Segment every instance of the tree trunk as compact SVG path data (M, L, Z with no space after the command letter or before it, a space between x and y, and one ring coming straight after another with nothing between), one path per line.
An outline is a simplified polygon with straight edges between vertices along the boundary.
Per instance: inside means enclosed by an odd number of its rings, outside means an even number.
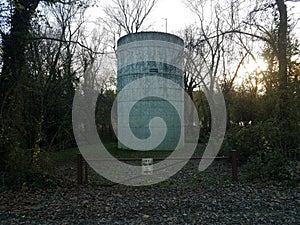
M30 107L26 98L29 94L30 75L27 64L26 51L30 38L31 20L40 0L15 0L11 3L14 7L11 17L10 23L11 27L9 33L5 34L1 33L3 42L2 42L3 65L0 77L0 100L1 98L0 107L1 111L0 112L1 127L5 130L5 134L9 139L9 144L3 146L3 147L7 154L11 149L17 148L19 146L23 148L29 148L28 144L31 141L24 137L28 132L33 132L26 127L30 124L25 117L31 114L28 110Z
M290 120L291 116L290 108L291 106L290 101L290 97L288 89L288 77L287 64L288 66L287 59L287 37L288 33L287 10L284 0L276 0L276 2L280 16L279 26L278 31L277 56L279 65L279 96L278 103L279 109L278 116L278 120L280 131L280 141L282 149L287 150L289 147L291 141L291 137L290 137L292 125Z
M276 0L276 2L280 16L280 19L278 33L278 51L277 55L279 64L279 99L279 110L280 110L279 114L279 118L281 119L286 118L286 110L287 106L286 101L288 96L287 95L288 83L287 62L287 26L288 28L287 19L287 9L284 0Z

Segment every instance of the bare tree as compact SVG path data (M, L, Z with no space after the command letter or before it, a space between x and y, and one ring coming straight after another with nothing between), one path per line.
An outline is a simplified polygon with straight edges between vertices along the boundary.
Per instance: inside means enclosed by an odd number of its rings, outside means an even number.
M116 43L117 39L123 35L131 33L135 33L148 28L145 25L146 20L152 10L156 4L158 0L112 0L110 4L109 4L104 7L104 11L106 16L103 21L107 30L110 34L110 38L111 48L116 52Z
M209 1L198 1L188 0L187 3L191 10L197 15L198 19L199 26L190 31L187 38L188 40L187 44L187 48L189 53L186 57L189 62L189 70L193 74L188 74L188 76L184 79L188 79L194 83L194 87L201 84L207 91L212 91L215 87L216 81L221 72L220 67L222 63L222 58L224 51L225 36L220 34L224 28L225 24L223 19L219 17L221 9L217 3L216 5L210 4L212 11L212 16L208 17L203 13L205 9L207 2L209 5ZM191 87L191 84L187 85ZM191 71L191 66L193 68Z
M83 80L82 84L96 90L101 92L101 93L105 90L110 89L115 86L115 75L116 71L114 69L115 60L115 56L114 52L109 52L106 50L110 47L106 44L109 40L109 36L106 29L102 25L101 23L96 22L93 30L88 34L82 32L81 37L81 41L88 48L81 48L79 57L81 62L80 61L80 66L81 70L80 73ZM104 52L106 54L100 54Z
M112 0L112 4L105 8L105 12L109 19L111 23L116 25L121 28L124 32L129 33L135 33L139 31L144 23L149 14L155 5L158 0Z
M74 90L81 76L79 62L80 50L88 48L82 44L80 46L81 31L86 20L85 16L86 8L84 5L79 6L76 2L66 1L50 5L42 5L42 9L45 14L45 18L50 19L44 26L43 31L36 30L33 36L32 49L30 52L35 52L34 57L33 65L40 65L37 76L37 80L41 81L42 89L40 97L41 101L41 110L42 114L40 120L45 136L42 142L46 143L49 150L59 144L60 149L71 144L73 140L71 125L71 106ZM89 0L80 2L87 5Z
M197 23L194 27L186 29L183 36L186 42L184 76L186 90L192 98L196 89L201 88L207 95L208 101L212 102L214 97L214 92L218 89L222 89L226 102L226 106L230 105L230 93L234 87L234 83L238 76L241 68L246 61L253 56L251 42L248 42L249 37L240 33L228 32L234 30L241 29L241 24L242 18L239 14L239 2L232 0L224 5L208 0L187 0L185 4L197 15L198 19ZM200 101L198 107L200 111L204 112L206 116L202 116L202 122L203 128L210 128L211 119L209 113L205 113L205 104ZM227 119L228 125L230 120L230 114ZM207 11L211 13L208 15Z

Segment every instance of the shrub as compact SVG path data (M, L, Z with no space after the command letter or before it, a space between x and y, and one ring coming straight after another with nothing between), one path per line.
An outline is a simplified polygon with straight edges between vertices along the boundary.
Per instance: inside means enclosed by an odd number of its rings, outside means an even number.
M239 159L245 167L250 179L260 179L265 180L269 179L276 180L299 180L300 175L299 150L299 146L297 149L297 143L299 145L296 141L292 142L291 140L284 141L284 138L292 139L293 134L292 130L290 136L285 132L284 134L279 127L280 125L274 121L270 120L268 121L260 122L254 125L247 126L237 126L230 129L226 136L225 144L225 148L238 150L239 154ZM293 143L288 145L285 143Z

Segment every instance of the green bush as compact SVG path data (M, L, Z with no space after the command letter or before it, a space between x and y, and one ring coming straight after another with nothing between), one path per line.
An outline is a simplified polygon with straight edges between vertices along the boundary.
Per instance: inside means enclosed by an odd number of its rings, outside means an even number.
M250 157L249 162L245 166L249 179L254 180L290 180L295 181L300 180L300 162L296 160L290 160L284 156L284 152L280 149L278 149L271 152L267 152L261 157L256 155Z
M239 158L240 161L248 173L248 178L252 179L269 180L267 179L278 180L299 180L300 176L299 150L297 141L291 142L293 131L290 132L290 136L282 132L279 128L279 124L274 121L270 120L268 121L260 122L254 125L247 126L240 126L232 127L228 132L225 139L224 146L226 150L234 149L238 150ZM285 141L288 137L290 139Z
M33 170L27 170L25 171L20 171L8 174L5 178L5 186L9 188L9 189L18 190L25 187L28 188L35 188L39 189L41 188L46 189L50 189L55 188L58 186L62 186L62 185L59 180L49 175L50 174L42 173L41 171Z
M16 190L24 187L31 188L49 188L56 187L59 183L56 178L52 177L44 172L46 166L47 168L49 159L47 152L41 152L41 148L33 149L22 149L17 145L11 149L8 155L7 162L6 161L7 167L3 171L4 180L3 184L5 188L14 189ZM38 155L36 151L36 150L38 150Z

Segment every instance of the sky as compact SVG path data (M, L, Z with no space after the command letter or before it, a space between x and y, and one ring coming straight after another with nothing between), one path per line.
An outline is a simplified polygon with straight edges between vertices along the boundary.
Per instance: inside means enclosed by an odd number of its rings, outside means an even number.
M171 33L176 33L177 30L183 29L188 25L193 23L198 20L194 13L184 4L184 0L158 0L157 4L151 13L149 19L153 24L153 28L158 31L166 32L165 18L167 18L167 31ZM295 18L299 18L297 19L300 20L300 2L287 2L288 6L293 6L292 12ZM300 38L300 21L299 21L295 30L297 36Z
M179 30L184 29L188 25L194 22L196 18L191 12L185 5L182 0L159 0L156 4L149 15L146 21L147 25L151 25L151 28L148 30L153 30L157 31L166 32L166 18L167 20L167 31L171 33L175 33ZM104 14L101 10L101 6L105 6L111 2L111 0L99 0L99 7L90 9L90 20L94 20L98 17L104 16Z
M168 33L172 33L176 34L180 30L184 29L187 25L195 23L197 19L196 15L188 9L188 7L184 4L184 0L158 0L157 4L156 4L151 12L147 21L147 25L151 24L151 28L148 30L152 30L165 32L167 27ZM292 12L295 18L300 18L300 2L295 3L287 2L288 5L294 6ZM92 10L91 17L94 18L101 16L103 16L103 14L99 8L97 8ZM109 4L112 0L99 0L99 5L101 6ZM300 38L300 20L295 30L297 36ZM165 25L167 21L167 26ZM221 2L222 0L217 1Z
M149 20L153 21L153 28L158 31L162 31L165 32L166 30L166 18L167 20L167 31L171 33L175 33L179 30L183 29L190 24L194 23L197 18L196 17L187 7L183 2L182 0L158 0L158 2L150 16Z

